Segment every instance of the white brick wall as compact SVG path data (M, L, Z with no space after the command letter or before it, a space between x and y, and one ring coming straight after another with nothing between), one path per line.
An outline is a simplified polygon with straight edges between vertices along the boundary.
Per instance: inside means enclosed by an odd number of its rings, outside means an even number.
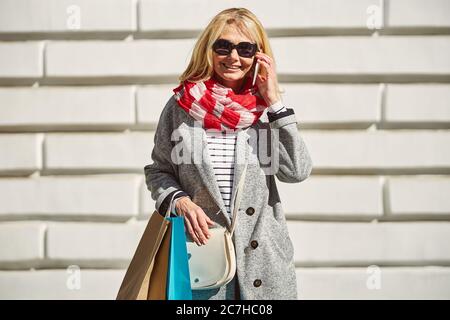
M126 268L129 261L133 255L133 251L136 247L143 232L145 227L145 222L141 222L137 224L104 224L64 223L60 224L52 223L48 226L47 237L47 258L50 263L62 264L64 266L76 264L81 267L85 266L120 267Z
M277 66L278 72L287 76L296 77L319 77L326 78L326 76L366 76L368 80L375 79L402 77L408 78L414 76L446 76L450 71L450 36L397 36L393 35L384 37L351 36L321 37L301 37L278 38L273 40L274 52L278 59Z
M450 222L432 222L428 221L420 222L415 221L401 222L374 222L370 223L360 222L304 222L296 221L288 224L294 242L299 245L295 253L295 259L298 264L310 266L320 264L327 266L366 266L374 264L382 266L389 265L421 265L448 264L450 260L450 242L446 241L450 232ZM313 246L306 245L314 242Z
M0 148L1 152L0 163L0 175L7 175L20 174L25 175L30 174L38 170L42 169L42 152L43 134L31 134L9 133L4 134L0 134Z
M140 173L144 172L142 164L146 161L153 148L153 133L141 132L115 133L50 133L46 135L44 145L45 151L44 155L45 159L44 170L53 171L105 171L134 171Z
M44 217L51 219L64 219L103 220L114 219L126 220L138 214L139 208L138 203L140 187L144 179L139 175L97 175L85 176L60 175L56 176L46 176L30 178L0 179L0 192L2 196L2 204L0 208L0 219L33 219Z
M3 268L20 267L27 267L34 266L44 259L45 237L46 227L44 223L28 221L30 222L3 222L0 226L0 238L1 242L0 253L0 259ZM4 291L2 290L2 295Z
M415 299L443 299L443 297L448 297L448 293L450 284L450 276L448 267L439 267L430 266L426 267L384 267L379 269L374 268L358 268L354 267L340 268L299 268L297 274L297 278L299 289L299 299L306 299ZM381 282L373 281L371 277L375 278L377 274L381 274Z
M450 26L450 21L448 18L448 14L450 11L450 3L445 0L433 0L429 1L413 0L391 0L387 2L388 7L387 9L389 13L388 19L390 27L398 27L411 28L416 27L441 28Z
M0 130L38 130L73 130L91 129L97 130L103 127L107 129L127 129L135 124L134 91L133 86L119 86L91 87L41 87L36 88L22 87L0 88L0 103L2 107L0 111ZM97 101L93 105L92 101Z
M100 77L152 77L171 75L176 75L188 62L189 53L195 43L190 39L157 39L155 40L115 41L53 41L48 43L46 50L46 74L50 79L54 77L71 78Z
M259 17L270 36L285 104L295 109L299 122L299 130L306 142L314 163L312 177L299 184L277 183L294 245L300 299L450 299L450 293L450 100L450 6L448 0L279 0L276 7L270 1L142 0L2 0L0 4L0 299L114 299L127 266L155 204L145 184L143 167L150 163L154 132L162 109L172 93L177 78L187 64L197 35L214 15L224 8L245 6Z
M438 128L450 122L450 85L446 84L439 84L433 83L431 84L390 84L386 86L385 120L390 123L396 124L405 123L415 123L419 124L428 122Z
M44 1L22 0L2 0L0 4L0 28L2 32L14 33L45 32L65 32L78 30L83 32L92 31L104 31L108 32L119 31L132 31L136 30L136 24L135 1L131 0L48 0ZM80 22L79 29L74 29L74 24L78 21L77 16L78 12L80 16Z
M44 42L4 42L0 44L0 77L4 79L15 79L40 78L43 74L43 52Z
M405 129L403 130L349 130L327 131L302 131L305 139L310 147L311 156L315 161L315 168L318 172L322 171L327 172L331 170L350 172L390 173L401 172L432 172L448 172L450 161L450 149L446 148L450 143L450 130L417 130Z

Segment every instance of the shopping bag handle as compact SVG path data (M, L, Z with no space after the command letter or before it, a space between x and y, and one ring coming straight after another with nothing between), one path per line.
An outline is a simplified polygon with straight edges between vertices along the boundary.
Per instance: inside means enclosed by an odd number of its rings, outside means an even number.
M176 195L181 192L183 191L179 190L175 192L174 192L169 203L169 205L167 209L165 214L165 218L169 218L172 210L171 211L172 207L173 200L175 196Z

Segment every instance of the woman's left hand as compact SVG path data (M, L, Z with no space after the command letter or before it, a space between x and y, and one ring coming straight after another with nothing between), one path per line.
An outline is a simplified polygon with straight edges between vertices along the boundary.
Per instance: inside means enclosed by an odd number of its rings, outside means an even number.
M273 104L280 100L280 96L276 88L277 80L278 82L275 68L275 64L272 58L265 54L260 52L256 52L255 58L260 65L260 68L264 69L262 73L257 75L256 84L261 95L264 99L268 106Z

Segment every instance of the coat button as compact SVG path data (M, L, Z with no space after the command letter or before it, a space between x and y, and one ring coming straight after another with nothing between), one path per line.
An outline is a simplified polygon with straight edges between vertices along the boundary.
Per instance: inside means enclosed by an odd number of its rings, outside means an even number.
M253 215L255 211L253 207L250 207L246 209L246 213L249 215Z
M253 284L254 284L255 287L260 287L262 283L263 282L259 279L256 279Z
M254 241L251 241L251 246L254 250L255 249L258 247L258 242L256 240L252 240Z

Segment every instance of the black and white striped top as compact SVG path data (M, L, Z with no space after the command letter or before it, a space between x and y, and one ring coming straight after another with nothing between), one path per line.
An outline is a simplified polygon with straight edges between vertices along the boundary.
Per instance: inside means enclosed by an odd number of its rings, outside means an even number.
M206 133L207 139L208 151L215 174L216 179L229 216L231 217L231 197L233 184L234 174L235 149L236 141L236 133L234 132L229 133L213 132L207 130ZM286 109L280 102L269 107L269 111L276 114L286 110Z
M236 133L230 133L212 132L206 131L208 151L214 171L217 183L226 207L228 214L230 214L230 202L231 198L234 175L235 148L236 142Z

